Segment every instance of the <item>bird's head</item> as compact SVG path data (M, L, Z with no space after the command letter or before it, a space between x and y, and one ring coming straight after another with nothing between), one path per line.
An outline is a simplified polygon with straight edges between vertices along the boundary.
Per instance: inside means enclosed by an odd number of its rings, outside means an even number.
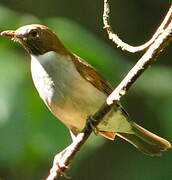
M20 43L30 54L37 55L41 55L50 51L54 51L59 53L62 54L66 54L68 53L66 49L54 33L51 29L46 26L38 24L29 24L31 25L26 25L21 27L14 31L13 30L9 30L1 32L0 36L8 36L12 37L12 41L13 40Z

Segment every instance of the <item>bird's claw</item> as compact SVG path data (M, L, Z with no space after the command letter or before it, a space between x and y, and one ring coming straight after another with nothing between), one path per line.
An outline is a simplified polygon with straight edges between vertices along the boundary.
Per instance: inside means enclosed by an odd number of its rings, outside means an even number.
M87 119L87 126L90 126L92 129L95 135L97 135L99 132L99 130L95 125L96 120L92 117L94 116L89 116Z

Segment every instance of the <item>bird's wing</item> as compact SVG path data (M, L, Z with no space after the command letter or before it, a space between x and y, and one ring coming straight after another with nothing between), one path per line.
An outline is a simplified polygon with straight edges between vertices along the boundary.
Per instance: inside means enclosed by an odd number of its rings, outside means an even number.
M113 89L113 88L110 83L109 83L105 80L104 79L92 66L85 61L79 57L75 55L74 54L75 58L74 60L73 58L73 61L77 70L82 76L82 77L88 81L95 87L100 90L100 91L106 95L110 95L112 93Z
M85 79L91 83L94 87L98 89L107 96L111 94L113 90L113 88L110 83L109 83L105 80L104 79L92 66L79 57L75 55L74 54L75 59L74 57L73 61L77 70L82 76ZM125 120L123 122L125 126L126 123L128 128L130 129L130 125L127 119L128 119L128 114L121 105L122 104L118 103L116 105L117 109L121 112L121 120ZM104 126L102 129L104 131L101 131L98 133L105 137L111 140L114 140L116 133L112 131L110 133L108 130L104 130ZM112 126L113 128L113 123Z
M73 54L75 58L74 57L73 61L77 70L82 76L82 77L88 81L95 87L101 91L103 93L108 96L109 95L112 93L113 89L112 85L108 82L98 73L94 67L93 67L88 63L82 59L78 56L74 54ZM126 117L128 117L129 116L127 112L125 110L121 105L119 102L117 105L121 110Z

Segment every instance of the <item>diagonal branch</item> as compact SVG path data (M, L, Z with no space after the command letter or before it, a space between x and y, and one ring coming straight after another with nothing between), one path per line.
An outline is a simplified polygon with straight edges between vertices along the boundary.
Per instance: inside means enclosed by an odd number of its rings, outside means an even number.
M83 131L82 133L78 134L75 140L64 150L60 153L55 156L52 169L51 168L50 174L47 179L48 180L53 180L58 177L65 175L64 172L68 167L71 161L82 146L85 143L89 136L92 132L92 127L89 122L91 121L94 126L97 126L99 123L103 118L120 99L120 98L126 94L126 92L132 85L136 80L148 67L151 63L155 61L160 52L164 51L163 50L168 44L172 37L172 10L171 12L172 6L170 9L170 14L168 15L168 19L166 19L166 23L163 26L163 31L160 32L154 40L154 41L150 46L145 53L139 60L136 64L129 72L113 92L109 96L106 101L98 111L92 116L88 117L86 126ZM104 1L107 2L106 0Z
M104 11L103 16L104 30L105 28L107 32L110 40L111 40L118 46L116 47L121 47L123 51L124 50L133 53L146 50L153 42L154 44L155 39L160 35L167 26L168 25L170 20L172 17L172 8L171 6L168 12L160 26L159 26L157 30L149 41L148 40L145 44L137 46L132 46L122 41L114 32L110 24L109 15L110 11L109 7L108 0L104 0Z

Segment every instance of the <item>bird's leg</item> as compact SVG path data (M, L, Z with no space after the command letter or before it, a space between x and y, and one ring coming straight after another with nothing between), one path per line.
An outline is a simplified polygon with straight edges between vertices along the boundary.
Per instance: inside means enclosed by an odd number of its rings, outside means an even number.
M95 135L97 135L99 132L99 130L95 125L96 120L92 117L94 116L89 115L91 116L88 116L86 123L86 127L91 127Z

